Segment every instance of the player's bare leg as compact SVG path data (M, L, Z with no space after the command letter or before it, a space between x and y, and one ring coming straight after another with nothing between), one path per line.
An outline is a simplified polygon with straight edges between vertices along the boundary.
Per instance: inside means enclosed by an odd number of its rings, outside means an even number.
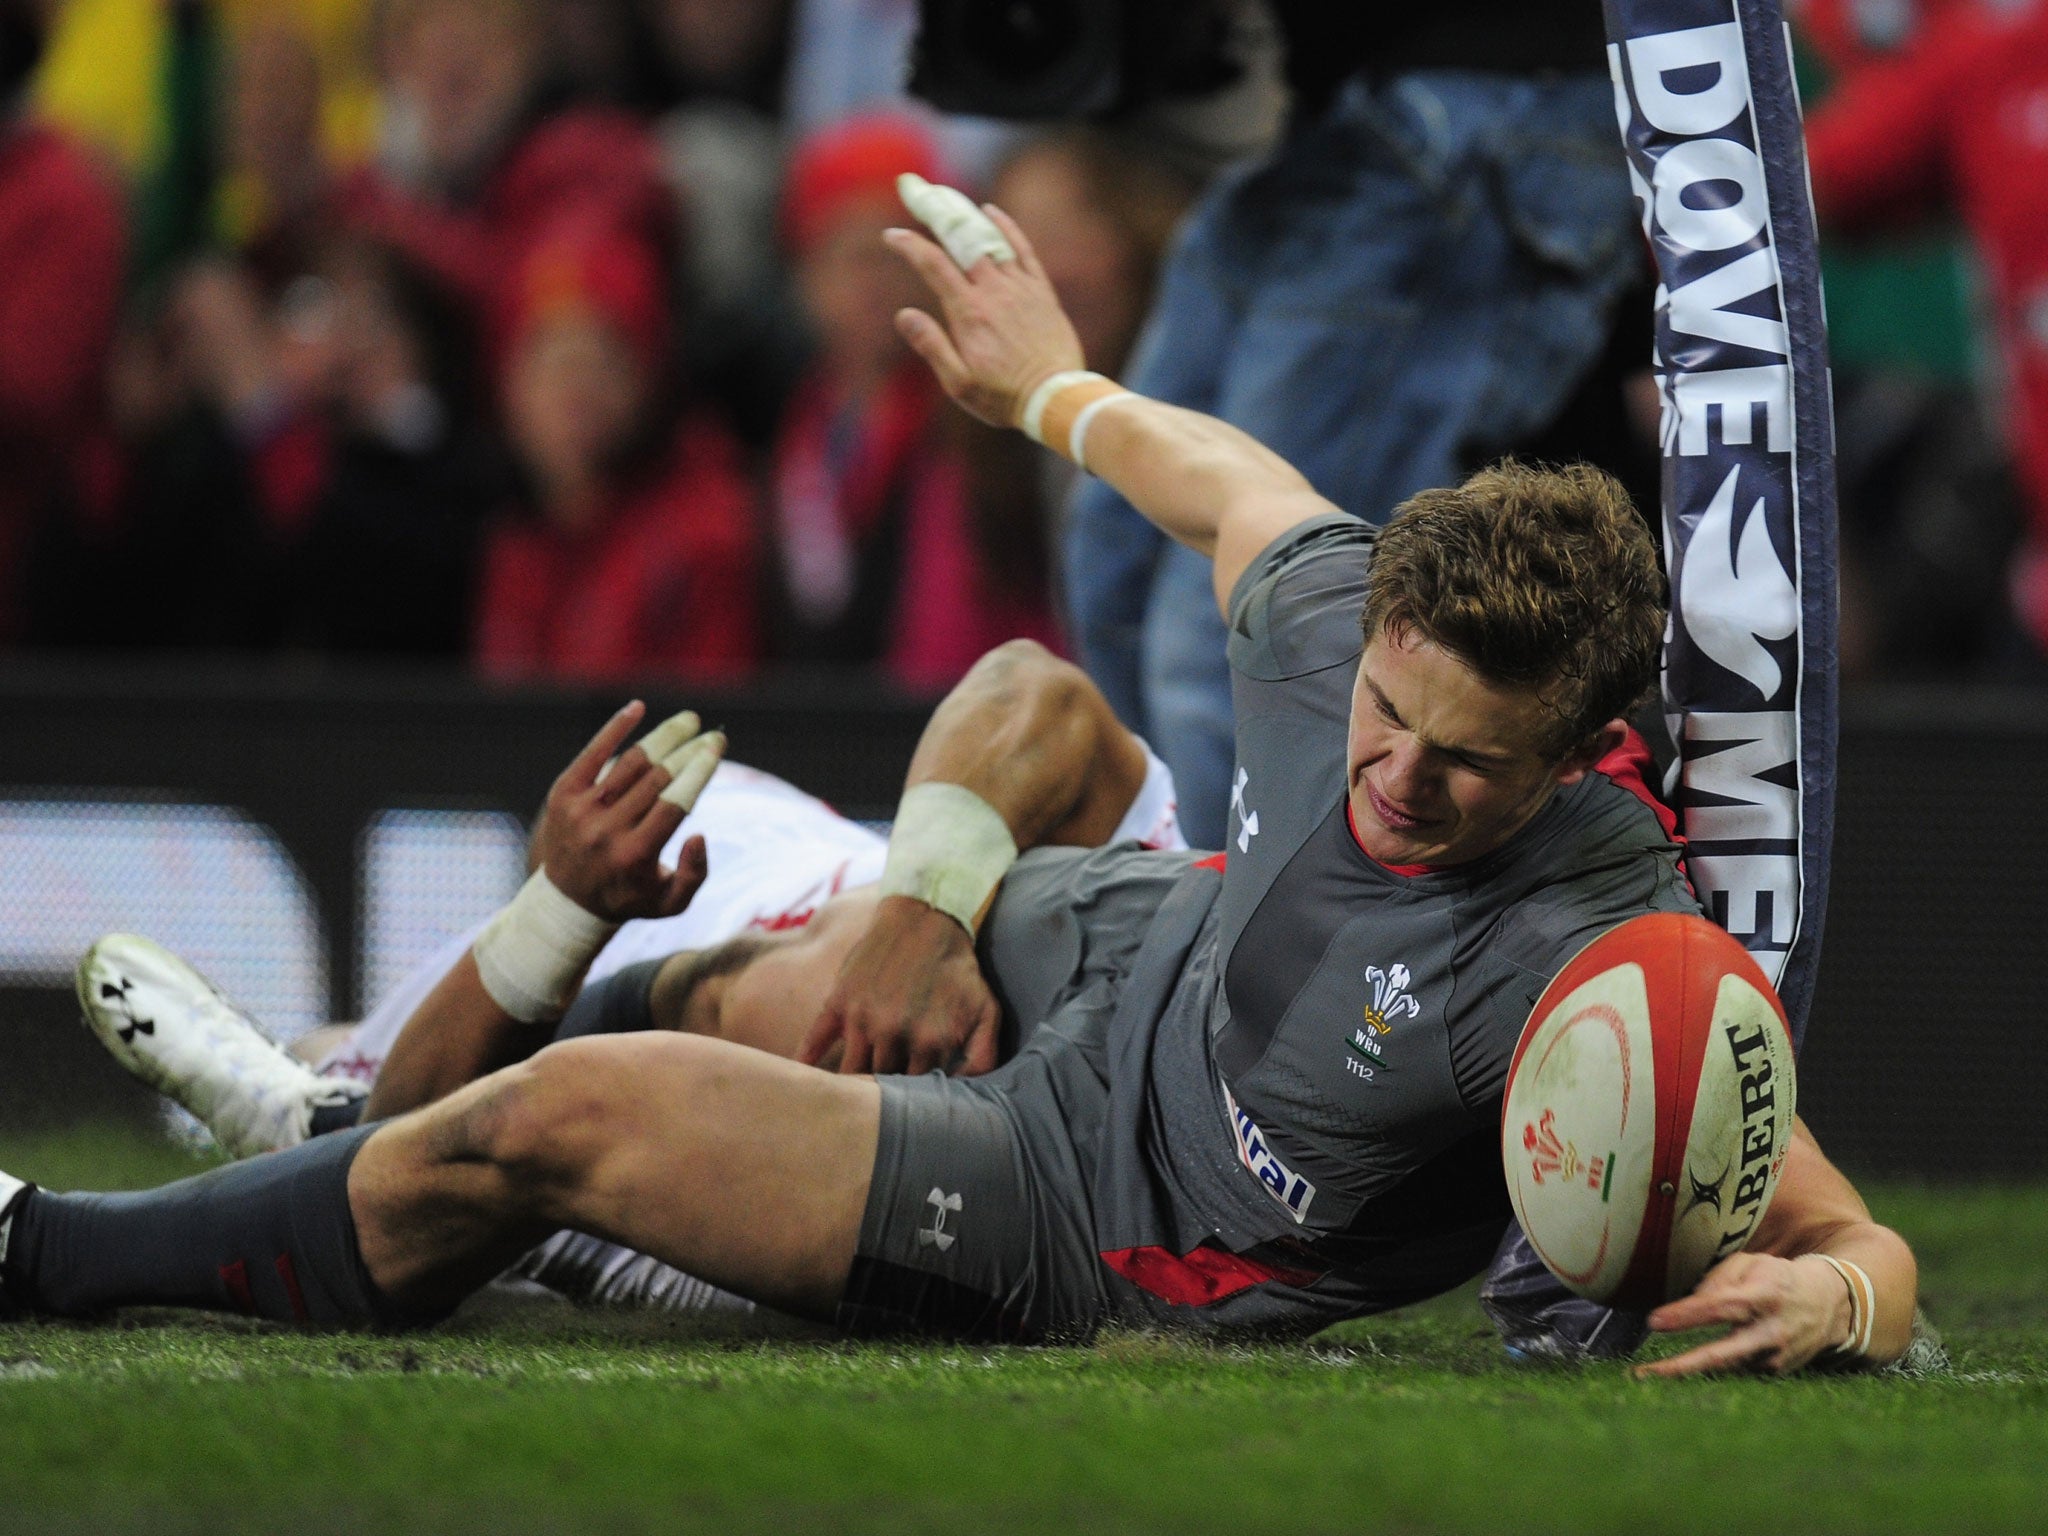
M442 1314L546 1233L566 1225L609 1237L784 1310L829 1318L844 1288L863 1214L879 1130L879 1091L872 1078L836 1077L711 1039L653 1035L564 1042L397 1122L333 1135L151 1191L128 1195L57 1194L8 1183L0 1243L8 1299L33 1311L76 1317L123 1305L189 1305L329 1324L411 1321Z
M460 1299L548 1230L568 1226L628 1245L763 1302L815 1316L829 1316L842 1290L858 1234L879 1130L879 1093L872 1079L835 1077L717 1041L667 1034L563 1042L389 1126L366 1143L349 1176L349 1193L365 1265L378 1290L407 1309L433 1310Z

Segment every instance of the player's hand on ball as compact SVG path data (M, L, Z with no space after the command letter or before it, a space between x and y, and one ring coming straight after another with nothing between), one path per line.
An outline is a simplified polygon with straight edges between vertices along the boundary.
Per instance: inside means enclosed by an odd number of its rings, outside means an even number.
M696 714L686 711L658 724L637 744L613 758L642 717L645 708L636 700L616 713L558 778L550 791L535 841L538 860L555 886L586 910L611 922L673 915L685 908L708 873L702 838L686 840L673 870L660 863L660 854L722 758L726 743L723 733L702 731Z
M894 896L882 900L869 929L849 954L798 1059L808 1064L821 1064L835 1046L844 1046L837 1069L844 1073L924 1071L956 1068L966 1076L990 1071L997 1063L1001 1011L981 972L971 938L954 918L910 897Z
M895 316L898 332L929 366L948 395L983 422L1000 427L1014 427L1033 388L1053 374L1085 367L1081 346L1028 239L1007 215L988 204L982 212L1016 254L1008 261L983 253L964 272L937 240L911 229L894 229L884 236L891 248L919 274L937 302L938 318L919 309L904 309Z
M1850 1316L1848 1293L1839 1273L1813 1255L1795 1259L1748 1252L1734 1254L1709 1271L1692 1294L1668 1303L1651 1313L1649 1327L1667 1334L1723 1325L1727 1333L1673 1357L1636 1367L1637 1376L1670 1376L1739 1371L1783 1374L1798 1369L1845 1340Z

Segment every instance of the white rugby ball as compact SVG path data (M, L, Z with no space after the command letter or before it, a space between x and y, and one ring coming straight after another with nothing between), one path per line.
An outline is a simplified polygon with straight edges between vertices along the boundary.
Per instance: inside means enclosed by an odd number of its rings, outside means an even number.
M1792 1040L1782 1006L1757 964L1732 936L1700 916L1660 912L1626 921L1587 945L1560 971L1533 1009L1509 1068L1502 1132L1504 1166L1514 1211L1534 1250L1563 1283L1585 1297L1638 1311L1689 1292L1712 1265L1747 1245L1775 1191L1792 1134L1796 1092Z

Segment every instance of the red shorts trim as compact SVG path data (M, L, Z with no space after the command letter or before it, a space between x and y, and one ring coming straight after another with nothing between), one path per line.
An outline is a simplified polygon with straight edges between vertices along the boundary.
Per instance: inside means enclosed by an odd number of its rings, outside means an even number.
M1319 1277L1315 1273L1270 1266L1204 1243L1183 1256L1163 1247L1149 1246L1102 1252L1100 1257L1112 1270L1140 1288L1175 1305L1203 1306L1218 1302L1267 1281L1305 1287Z

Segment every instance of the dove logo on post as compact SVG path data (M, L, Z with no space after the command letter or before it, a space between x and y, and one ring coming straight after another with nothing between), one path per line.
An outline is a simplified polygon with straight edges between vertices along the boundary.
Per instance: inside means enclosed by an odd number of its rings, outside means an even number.
M1797 631L1799 619L1798 593L1772 546L1762 496L1741 512L1735 496L1742 467L1734 465L1693 530L1683 568L1684 578L1675 596L1686 629L1696 646L1718 665L1751 683L1763 698L1776 697L1784 683L1783 668L1764 642L1789 640Z
M1632 183L1659 268L1656 369L1662 402L1661 444L1666 467L1665 541L1673 591L1664 665L1680 753L1676 798L1686 823L1689 869L1710 914L1744 943L1775 982L1797 932L1801 889L1799 707L1802 635L1794 383L1785 294L1743 27L1736 0L1623 0L1610 7L1610 66Z

